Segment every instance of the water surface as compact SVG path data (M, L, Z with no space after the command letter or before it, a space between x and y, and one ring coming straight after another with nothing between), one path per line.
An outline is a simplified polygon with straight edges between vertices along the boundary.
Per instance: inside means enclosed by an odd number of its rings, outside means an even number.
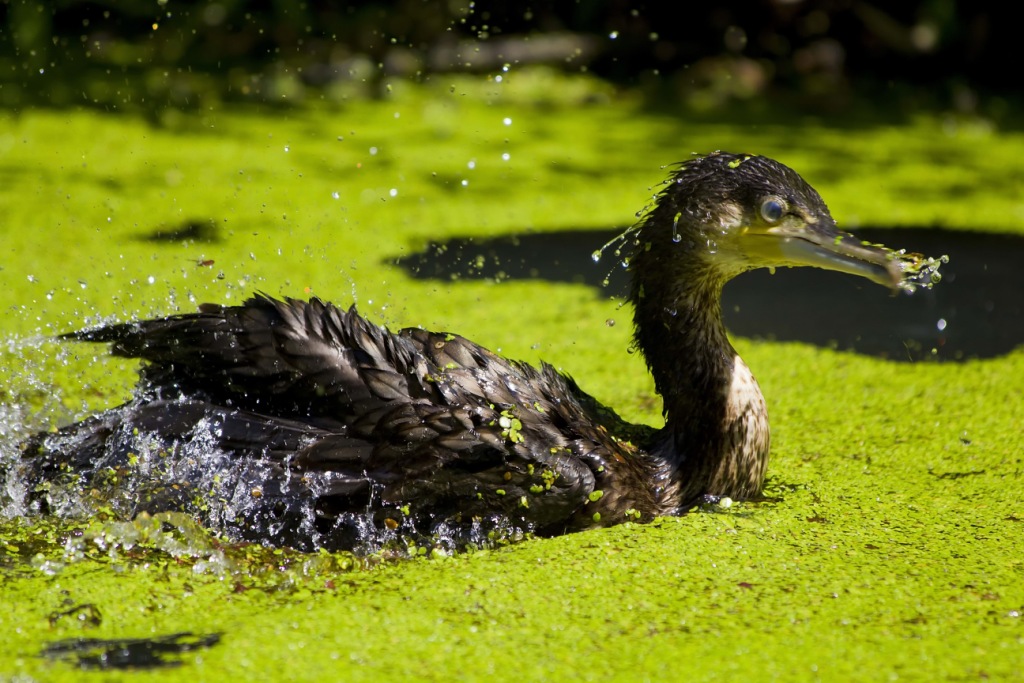
M723 314L729 331L742 336L783 341L796 341L904 361L927 359L956 360L1002 356L1024 342L1024 304L1020 293L1024 292L1024 236L923 228L866 228L855 231L864 240L931 256L949 255L951 261L940 269L943 279L934 289L893 296L864 279L812 268L780 268L773 274L761 268L730 281L723 294ZM494 238L456 238L432 244L421 251L395 261L417 279L537 279L588 284L612 296L624 295L628 277L609 250L597 265L590 254L622 230L586 229L502 236Z

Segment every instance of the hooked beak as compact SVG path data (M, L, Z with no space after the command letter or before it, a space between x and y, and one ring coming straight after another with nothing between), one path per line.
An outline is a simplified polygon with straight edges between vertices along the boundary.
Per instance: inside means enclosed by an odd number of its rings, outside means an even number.
M753 226L747 229L743 240L743 250L754 266L809 266L861 276L895 291L905 276L896 253L884 248L864 243L852 235L838 230L832 221L811 224L802 222L795 224L783 224L769 227Z

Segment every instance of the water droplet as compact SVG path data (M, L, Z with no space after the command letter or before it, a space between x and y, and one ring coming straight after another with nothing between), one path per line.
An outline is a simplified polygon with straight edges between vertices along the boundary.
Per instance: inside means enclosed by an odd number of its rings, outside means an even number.
M465 180L465 179L461 181L461 185L465 187L466 186L468 186L468 180Z
M774 266L769 266L768 269L770 275L774 275L776 271L776 267Z
M467 164L468 169L475 169L476 163L475 159L471 159Z
M505 161L509 161L510 159L510 154L508 153L503 153L502 156L502 160Z
M389 191L389 195L392 197L396 197L398 193L398 192L397 188L391 188Z
M26 279L31 283L35 283L39 280L33 275L29 274Z
M283 148L285 153L291 152L290 151L290 146L287 145Z
M156 280L155 276L151 275L147 278L147 283L151 285L155 284Z
M369 154L372 155L376 155L378 152L378 148L374 146L369 148Z
M672 241L675 243L679 243L681 240L681 236L678 231L678 224L680 219L682 215L681 212L677 212L674 217L672 227Z
M605 321L606 326L610 327L614 327L616 323L615 319L610 318Z
M937 321L936 326L938 330L939 331L943 331L945 330L947 326L947 322L945 319L941 318Z
M594 262L597 263L600 261L601 255L601 249L599 249L592 252L591 257Z
M613 40L617 39L619 35L618 31L612 31L609 35L609 39Z
M503 118L503 124L509 127L512 123L512 119L510 117L507 117Z
M338 191L334 191L331 196L332 196L335 200L340 199L340 194Z

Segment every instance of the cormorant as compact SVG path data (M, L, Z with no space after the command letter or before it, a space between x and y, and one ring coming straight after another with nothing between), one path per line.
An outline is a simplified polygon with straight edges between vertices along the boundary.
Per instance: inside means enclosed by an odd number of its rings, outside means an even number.
M182 509L239 538L302 548L376 548L389 538L432 534L478 541L495 529L520 529L548 535L681 513L702 501L722 496L741 501L759 496L768 464L769 426L764 398L748 367L731 346L721 319L720 294L727 280L757 267L812 266L858 275L895 290L921 274L920 260L861 242L839 231L820 195L793 170L766 157L716 152L681 163L664 185L652 210L621 237L630 272L636 348L643 354L663 401L663 428L629 425L548 364L537 367L501 357L457 335L411 328L395 333L321 300L274 299L258 294L239 306L202 305L197 313L106 326L64 335L73 340L112 343L112 354L145 360L134 400L49 434L39 434L24 445L32 505L43 511L73 507L81 491L117 491L115 507L125 514Z

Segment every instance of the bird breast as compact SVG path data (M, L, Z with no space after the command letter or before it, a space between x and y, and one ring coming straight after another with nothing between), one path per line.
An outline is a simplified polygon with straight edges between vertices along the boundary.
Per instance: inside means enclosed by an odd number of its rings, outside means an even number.
M741 499L756 495L760 490L767 469L770 438L766 404L759 386L748 367L739 356L735 356L731 381L727 395L723 429L727 436L723 444L724 451L718 470L713 477L709 493L727 495Z

